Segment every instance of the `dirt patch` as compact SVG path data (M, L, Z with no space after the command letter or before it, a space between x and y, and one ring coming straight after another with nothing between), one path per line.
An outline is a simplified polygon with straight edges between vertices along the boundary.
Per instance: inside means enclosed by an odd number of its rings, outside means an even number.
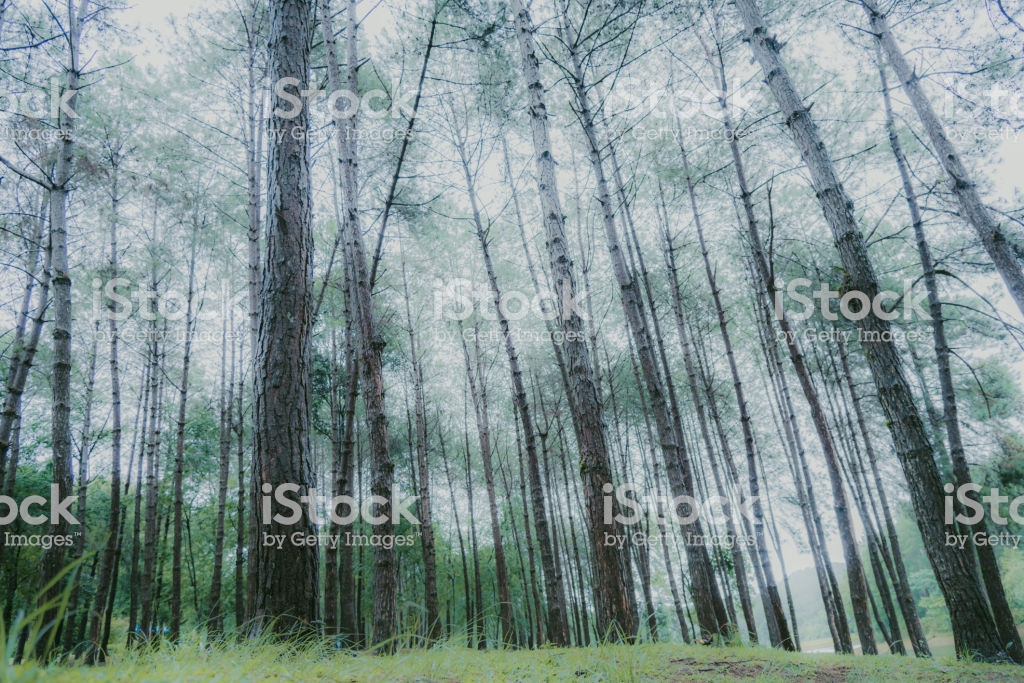
M755 679L766 669L764 663L753 660L716 660L688 658L668 660L673 664L678 666L678 673L686 677L678 680L700 680L718 676L726 677L736 680Z

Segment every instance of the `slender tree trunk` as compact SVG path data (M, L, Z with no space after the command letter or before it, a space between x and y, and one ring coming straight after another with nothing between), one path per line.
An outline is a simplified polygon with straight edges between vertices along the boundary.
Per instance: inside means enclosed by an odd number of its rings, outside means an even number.
M226 315L222 320L221 336L222 335L221 363L219 459L217 506L217 514L214 533L214 553L212 574L208 600L209 609L208 628L212 636L220 638L224 630L224 623L222 599L223 563L228 482L230 467L234 401L235 347L233 340L229 340L228 330L235 327L232 313L230 329ZM230 373L226 378L225 366L230 365ZM231 347L230 360L226 349L229 343Z
M5 481L8 468L14 471L16 464L7 463L8 452L11 448L13 429L20 418L21 400L41 335L49 296L51 269L52 239L48 234L43 266L37 271L39 253L43 248L44 227L46 220L43 214L49 200L49 191L43 191L44 198L30 249L31 256L26 263L26 279L25 290L15 330L15 338L12 344L13 353L9 362L4 397L3 410L0 414L0 482ZM36 314L30 318L32 295L38 279L37 303L34 309ZM32 324L26 336L25 330L30 319ZM2 557L2 545L0 545L0 557Z
M244 383L243 353L244 349L244 337L239 336L239 345L238 383L236 392L237 410L237 421L234 426L236 434L236 461L237 483L236 518L235 573L235 626L238 638L244 635L243 627L246 619L247 578L245 563L248 524L246 514L246 481L244 461L244 415L243 411Z
M79 440L79 458L76 517L82 524L81 532L84 538L87 531L87 499L90 455L91 449L92 413L100 322L97 318L93 326L93 337L90 347L85 392L85 402L83 414L83 424ZM78 614L83 574L80 566L68 603L66 617L62 635L62 648L65 654L72 654L80 643L75 637L79 624L86 622L86 614ZM84 554L84 541L76 544L72 549L70 559L71 563L80 563Z
M54 299L52 378L52 445L53 497L62 498L70 494L72 489L70 404L71 400L71 351L72 315L71 284L67 238L67 204L74 163L74 121L62 109L56 125L62 133L50 188L51 279ZM38 604L42 608L41 623L47 624L34 647L39 660L48 660L57 634L57 602L63 586L59 576L64 567L65 550L63 546L54 545L43 552L40 562L39 593ZM89 0L79 0L78 5L68 1L68 22L67 26L68 56L64 89L72 92L67 104L73 108L76 101L80 75L78 62L82 25L81 20L86 14ZM62 515L50 520L50 537L67 535L69 523ZM83 536L78 538L78 543L85 543Z
M603 501L604 487L611 484L611 471L601 414L601 406L579 312L561 307L560 328L566 336L565 357L570 386L569 399L579 449L588 529L599 599L597 607L597 629L601 638L635 638L637 616L629 611L625 580L618 551L603 544ZM534 43L534 28L528 12L520 0L514 0L511 5L530 99L529 105L539 192L550 260L552 281L562 294L561 301L575 300L577 291L564 226L564 217L560 207L544 95Z
M928 297L935 353L943 406L943 417L956 486L971 484L971 478L960 428L956 398L949 359L950 351L946 335L936 275L908 165L896 132L883 67L881 74L889 141L899 170L904 194L911 217ZM947 172L955 179L954 190L961 202L961 214L975 227L1000 270L1019 306L1024 310L1024 279L1019 292L999 265L1005 256L992 251L1008 249L996 226L985 224L981 219L991 220L988 210L982 206L974 185L963 181L965 171L946 140L946 148L939 145L945 138L937 119L922 115L934 144L942 153ZM1019 664L1024 663L1024 647L1007 600L994 550L991 545L977 545L975 550L982 577L1000 639L1012 659ZM890 33L879 36L890 60L902 81L907 68L906 62L896 63L903 55L891 53L897 49ZM927 114L931 114L930 105L921 93L915 76L903 84L916 108L927 107ZM876 14L871 15L873 29L885 29L885 19ZM984 521L971 525L972 533L987 533ZM978 494L969 492L969 497L976 502ZM1014 275L1020 278L1019 267Z
M473 615L472 598L470 592L468 565L463 537L458 514L458 507L455 503L456 499L454 484L447 457L443 435L443 429L438 429L438 437L441 457L447 479L459 549L462 571L466 626L467 648L473 648ZM467 493L471 494L471 484L467 488Z
M885 339L891 334L889 321L868 313L857 326L881 403L907 480L915 514L925 547L950 614L957 656L976 656L986 659L998 657L1003 650L995 623L987 610L984 592L968 563L960 552L945 545L942 486L924 426L903 373L895 344ZM755 0L735 0L752 50L764 73L770 89L807 167L846 272L848 289L862 292L871 301L880 290L864 240L854 216L852 202L841 183L815 124L793 84L780 56L780 45L768 32Z
M484 626L482 615L483 611L482 582L480 570L479 553L475 522L472 470L470 460L470 451L468 430L465 434L464 459L466 483L466 490L469 514L470 536L470 549L472 556L474 583L474 606L467 626L470 632L470 646L481 650L486 649L486 630Z
M980 197L977 188L947 135L943 124L936 114L921 85L921 78L909 63L889 27L887 18L873 0L861 0L861 4L867 15L871 31L879 43L924 127L938 160L949 178L951 189L960 207L960 215L975 231L1021 313L1024 314L1024 276L1018 256L1008 238ZM1024 662L1020 639L1015 629L1012 634L1003 633L1009 625L1002 613L1002 607L997 607L996 621L1004 641L1013 643L1018 651L1010 654L1020 663Z
M421 543L424 566L424 592L427 627L426 632L427 645L431 644L441 636L441 628L437 581L437 577L429 469L427 458L428 451L423 372L413 327L406 275L403 256L402 274L411 362L412 366L416 433L416 460L419 473L419 499L418 504L421 534Z
M139 627L138 617L141 600L141 581L139 573L139 566L141 551L141 525L143 514L142 506L143 498L143 470L151 426L149 418L152 411L150 404L156 402L156 385L155 381L156 363L152 343L147 348L146 362L143 382L140 390L144 395L141 407L142 417L141 429L133 437L133 455L136 436L139 443L137 463L136 488L134 499L133 532L129 582L130 601L129 612L129 623L127 643L128 648L137 643L136 631ZM155 328L151 324L150 331Z
M253 12L243 24L247 27L247 103L242 130L245 148L247 201L247 263L248 325L253 407L255 402L260 303L261 299L262 265L261 235L263 231L261 213L261 189L263 172L264 122L264 98L258 84L257 59L264 37L258 34L256 16L260 4L255 2L251 5ZM259 562L255 562L256 546L248 545L249 554L253 559L247 562L245 579L242 583L245 590L245 602L242 608L236 607L236 627L255 616ZM259 492L257 482L255 429L251 440L252 464L250 470L250 501L248 517L239 517L237 524L242 527L244 521L247 527L247 536L250 540L259 538L260 528L257 517ZM239 513L243 514L246 508L243 503L238 506ZM239 469L239 488L245 478ZM240 431L242 417L239 411Z
M111 382L111 468L109 530L104 547L97 586L89 616L89 632L85 661L90 665L105 659L105 647L101 643L101 622L105 622L106 606L116 580L117 566L124 525L121 500L121 443L122 439L120 377L118 350L118 328L115 303L112 297L108 303L109 367ZM112 280L118 277L118 231L120 195L118 170L121 157L119 152L112 151L110 155L111 167L111 211L109 252L106 275ZM129 481L131 474L131 465L129 465Z
M191 241L191 254L189 262L188 288L185 321L185 334L181 383L179 387L179 397L172 495L173 504L172 567L170 638L171 643L177 643L180 637L182 597L182 546L184 454L189 374L194 326L192 303L195 293L195 266L197 247L197 235L198 225L194 223Z
M143 640L148 643L153 637L154 615L154 599L153 590L156 572L158 533L158 509L160 444L162 428L163 396L163 361L156 335L156 322L150 328L154 335L153 349L152 353L155 359L152 371L151 385L152 393L149 421L150 430L146 471L145 514L145 532L143 556L143 568L139 585L141 612L140 626Z
M530 521L530 499L527 495L527 481L524 464L522 436L521 429L521 413L516 412L515 416L516 436L519 472L519 490L523 516L525 541L529 566L529 581L530 595L532 599L534 620L532 624L530 640L530 647L539 647L541 643L545 642L544 621L542 615L541 593L539 588L534 544ZM534 517L538 514L535 508Z

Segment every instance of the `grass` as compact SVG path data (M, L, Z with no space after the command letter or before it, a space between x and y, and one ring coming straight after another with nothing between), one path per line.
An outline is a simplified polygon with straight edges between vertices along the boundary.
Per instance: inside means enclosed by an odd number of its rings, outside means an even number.
M90 668L67 666L38 669L30 666L7 669L5 679L78 683L84 681L336 681L397 681L413 683L448 683L468 681L622 681L855 681L1024 681L1024 667L958 662L947 657L928 660L889 656L868 657L794 653L742 647L725 648L668 644L620 645L587 648L481 652L451 645L440 645L428 651L410 649L389 657L347 653L315 648L296 649L280 645L224 645L212 647L193 641L145 653L116 652L106 666Z

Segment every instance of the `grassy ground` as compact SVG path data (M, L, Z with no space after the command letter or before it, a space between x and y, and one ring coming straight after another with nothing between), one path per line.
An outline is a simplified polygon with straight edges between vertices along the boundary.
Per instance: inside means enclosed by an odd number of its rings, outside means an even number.
M105 668L58 667L42 670L26 667L3 671L5 680L34 681L204 681L400 681L412 683L448 683L467 681L720 681L731 680L832 682L837 681L1024 681L1024 667L964 663L943 657L932 661L890 656L871 657L789 653L761 649L671 645L609 646L595 648L481 652L443 645L430 651L406 651L390 657L313 651L296 652L280 646L204 648L196 644L184 644L176 650L164 649L144 655L117 654Z

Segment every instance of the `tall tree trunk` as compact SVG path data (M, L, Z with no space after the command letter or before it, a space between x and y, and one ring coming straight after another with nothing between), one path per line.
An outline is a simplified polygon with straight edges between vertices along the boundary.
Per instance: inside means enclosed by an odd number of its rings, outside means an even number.
M51 273L54 301L52 384L52 458L53 486L51 496L62 498L70 494L72 489L70 404L71 398L71 343L72 321L71 280L68 258L67 231L67 204L74 163L74 120L62 110L57 121L61 134L50 187L50 229L52 254ZM38 605L43 608L41 623L47 624L36 644L36 656L43 661L48 660L55 640L57 624L57 602L63 586L59 576L64 568L65 547L54 545L41 554ZM80 75L79 60L82 19L86 14L89 0L79 0L78 5L68 1L68 22L67 26L68 62L65 72L64 90L72 93L67 100L72 110L76 101ZM67 534L69 523L62 515L50 520L49 534L53 537ZM78 538L78 543L85 543L83 536Z
M130 648L137 642L136 631L139 627L139 617L141 582L139 563L141 552L141 526L143 515L143 471L147 448L150 425L149 416L151 410L150 403L156 401L155 373L156 367L152 343L147 348L144 376L140 391L144 395L140 409L142 414L141 427L133 436L133 457L135 452L135 442L139 443L138 450L136 484L134 503L132 547L130 562L129 589L129 613L128 634L126 645Z
M465 432L464 459L467 501L469 514L470 536L470 549L472 556L474 583L474 608L469 610L467 628L470 632L469 639L470 646L481 650L486 649L486 631L484 627L482 615L483 611L482 582L480 571L479 552L475 522L472 469L470 465L470 452L468 431ZM465 421L468 427L468 417Z
M597 627L600 637L633 639L636 633L636 615L629 610L625 580L618 551L603 544L603 488L612 484L611 470L601 413L601 405L593 374L593 368L584 336L582 319L577 311L565 309L564 301L575 300L577 291L564 226L564 218L559 202L554 162L548 129L548 117L534 42L534 27L522 0L513 0L511 5L530 99L529 106L538 185L549 254L552 280L561 295L560 325L566 339L565 356L570 386L569 403L581 457L580 467L597 591Z
M189 263L188 288L185 319L185 334L181 382L179 386L179 397L173 479L172 487L173 505L172 563L170 636L171 643L177 643L180 636L182 600L182 566L183 492L185 431L187 409L188 387L194 322L192 304L195 293L195 270L198 224L193 222L193 230L191 238L191 253ZM193 220L198 222L198 217L194 215Z
M147 450L145 500L145 532L143 546L143 567L139 585L139 600L141 608L140 626L143 640L147 642L153 637L154 613L154 600L153 591L156 574L157 548L159 531L158 524L158 509L160 445L162 430L163 396L163 361L156 335L157 329L154 321L149 330L155 334L151 352L155 360L151 371L150 428Z
M867 15L871 31L879 43L924 127L936 156L949 178L951 189L960 207L960 215L973 228L1020 311L1024 315L1024 276L1019 258L1008 238L980 197L976 186L948 137L944 127L923 90L920 77L907 61L890 28L885 15L873 0L861 0L861 4ZM1011 655L1020 663L1024 660L1019 636L1014 628L1013 634L1003 634L1004 641L1012 643L1019 650ZM998 613L997 622L1002 633L1008 625Z
M880 71L886 114L886 123L889 140L899 171L903 190L911 218L928 298L937 368L942 398L944 422L954 478L958 487L972 483L960 427L956 398L949 359L950 351L946 335L936 275L908 165L896 132L883 66ZM947 172L955 179L954 190L961 202L963 217L974 225L998 267L1000 262L991 249L1008 249L996 227L974 222L982 218L991 219L987 210L981 204L974 185L963 181L965 172L951 148L945 149L938 144L945 139L937 119L922 115L934 144L942 153ZM1019 664L1024 663L1024 648L1005 594L993 546L984 544L975 546L982 577L1000 639L1011 658ZM920 92L918 83L915 77L903 84L916 107L925 107L931 115L930 105ZM891 62L902 80L907 66L904 61L898 65L891 52L897 49L891 35L887 33L880 37ZM872 27L880 30L885 28L885 18L872 14ZM983 520L971 526L972 533L988 533ZM1015 298L1024 294L1024 289L1016 292L1004 273L1004 277ZM1024 312L1024 298L1017 298L1018 304ZM969 497L976 502L978 493L968 492ZM1019 267L1015 276L1020 277Z
M437 581L437 573L431 499L430 476L427 458L428 451L423 369L417 346L413 324L403 255L402 274L407 323L407 331L410 343L410 358L412 366L416 433L416 460L419 473L419 499L418 504L421 534L421 542L424 567L424 599L427 623L426 633L427 645L431 644L441 636L441 628Z
M118 350L118 330L115 301L111 297L108 303L109 367L111 383L111 465L109 529L102 556L98 583L89 615L89 631L85 662L91 664L105 660L105 648L101 642L101 625L104 621L109 594L112 593L117 571L117 561L122 540L124 521L122 517L121 490L121 443L122 439L120 377ZM120 197L119 179L120 149L109 149L109 158L111 165L111 207L109 253L106 274L110 281L118 277L118 232ZM129 465L129 481L131 474L131 465Z
M243 366L244 337L239 336L239 353L238 382L236 394L237 408L237 421L234 426L236 437L236 461L237 483L236 519L235 570L235 628L239 639L244 635L243 627L246 617L247 576L245 562L248 526L246 512L246 499L247 495L244 459L244 420L243 405L245 374Z
M453 479L447 457L443 435L443 429L438 429L438 437L441 457L448 485L457 537L462 569L463 586L466 626L466 640L468 649L473 647L472 627L473 619L472 598L470 593L468 565L463 537L458 514L458 507L455 503L456 499ZM471 495L471 483L467 488L467 493Z
M359 218L358 203L358 160L356 116L335 120L335 142L339 156L346 236L346 252L352 280L353 315L358 322L361 378L365 411L371 450L371 494L388 499L392 492L394 466L390 457L384 393L382 354L386 342L380 333L373 307L372 288ZM387 520L373 526L372 534L378 541L373 547L374 563L374 610L372 644L384 651L393 651L397 629L397 559L393 546L379 542L380 537L393 533L390 504L380 504L378 514ZM348 2L347 23L346 87L351 93L358 94L358 67L356 1ZM326 1L323 16L323 30L327 47L327 69L329 86L332 91L342 91L341 77L334 51L334 34Z
M305 136L310 120L307 106L290 118L273 115L269 122L276 139L270 150L268 177L268 230L256 352L254 425L256 484L264 495L275 493L278 486L290 484L299 488L288 496L294 501L314 487L310 445L310 434L313 252L311 180L308 140ZM252 634L270 630L279 634L316 630L320 619L318 548L292 545L277 549L264 547L259 538L250 538L250 561L257 564ZM309 56L313 11L312 0L272 0L270 7L270 72L273 83L289 77L295 85L282 86L293 98L308 81L310 70ZM285 508L272 498L269 519L260 519L260 533L316 533L313 521L304 513L295 524L284 524L275 519L279 513L284 518ZM277 96L272 101L279 107L288 103Z
M530 499L527 495L527 479L524 464L521 424L521 414L517 412L515 416L516 436L519 472L519 490L523 516L525 542L529 567L529 582L530 596L532 600L534 619L531 624L530 647L539 647L545 640L544 621L541 616L542 610L540 591L537 578L537 569L534 544L530 521ZM534 515L538 514L534 509Z
M12 443L13 428L20 418L21 400L37 348L45 318L45 311L48 306L51 270L52 240L48 234L45 251L43 245L45 212L50 193L45 189L36 229L29 248L31 256L26 263L26 279L25 290L15 329L15 336L12 346L13 352L9 362L5 387L3 410L0 414L0 482L6 481L7 469L16 470L16 463L9 464L7 459ZM31 299L38 280L35 315L31 316ZM44 249L44 261L41 269L37 270L39 253ZM25 330L30 319L32 324L26 336ZM2 545L0 545L0 557L2 557Z
M93 326L93 337L90 346L87 376L86 380L82 430L79 439L79 458L76 517L81 522L83 538L87 532L87 499L90 455L91 449L92 414L100 321L96 319ZM71 655L80 643L75 637L79 624L85 622L87 615L78 613L83 581L80 566L77 578L72 589L66 612L66 617L62 635L62 648L64 652ZM76 544L72 549L70 559L71 563L80 563L84 554L84 541Z
M944 507L942 486L924 426L903 373L898 352L891 339L891 327L888 321L869 313L858 324L863 346L908 484L917 522L931 563L950 614L956 650L959 656L975 656L987 659L998 657L1003 650L995 623L986 608L984 591L961 552L945 545L942 511ZM873 300L880 289L864 241L854 216L852 200L847 195L815 124L797 91L780 56L780 45L768 32L755 0L736 0L736 4L755 58L760 64L777 104L807 167L845 270L848 289L862 292L869 300Z
M248 330L254 407L255 400L261 285L263 275L261 241L262 226L261 209L261 189L263 173L264 121L264 98L260 89L256 62L265 37L259 34L256 15L261 9L261 3L255 0L250 6L252 13L241 22L246 28L247 50L247 99L242 130L245 150L247 201L247 258ZM237 523L241 528L244 519L248 539L258 539L260 530L257 516L259 507L255 451L256 443L254 430L251 443L253 465L249 470L249 493L250 501L248 518L240 516ZM242 608L236 607L236 628L255 615L258 562L248 561L245 568L246 572L242 585L245 590L245 602ZM254 558L257 552L255 546L248 546L249 555ZM243 502L238 505L239 514L244 515L245 506ZM245 479L239 468L239 488ZM242 429L242 415L239 411L239 431Z
M230 328L226 315L222 320L221 333L222 337L221 362L219 458L217 501L217 514L214 532L214 551L213 566L208 601L208 630L216 638L220 638L224 629L223 604L221 596L222 590L228 479L230 471L231 447L231 437L233 424L235 359L235 347L233 339L229 339L229 329L234 330L234 322L232 313ZM226 349L229 343L231 347L230 360ZM229 375L225 370L226 365L231 366Z

